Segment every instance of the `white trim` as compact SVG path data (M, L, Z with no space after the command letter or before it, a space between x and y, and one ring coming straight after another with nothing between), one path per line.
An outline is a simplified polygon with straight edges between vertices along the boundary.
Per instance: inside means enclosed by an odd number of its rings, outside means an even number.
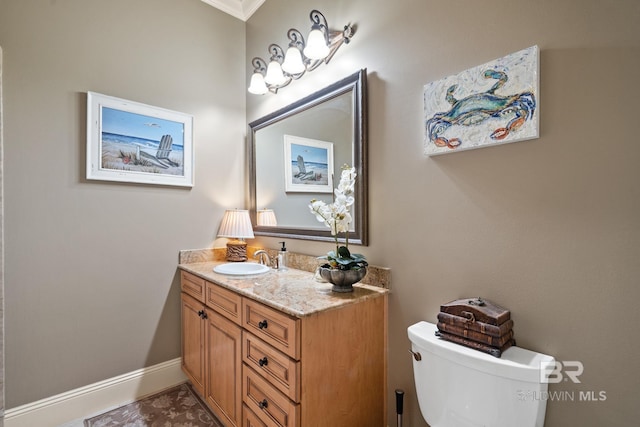
M14 408L5 410L4 427L53 427L73 420L85 418L134 401L142 397L184 382L186 378L181 369L181 359L177 358L172 360L105 380Z
M245 21L249 19L252 15L266 0L243 0L242 3L243 10L245 18Z
M5 375L4 368L5 364L4 349L4 257L4 183L3 179L4 169L4 149L3 136L4 132L3 123L3 94L2 87L3 51L0 45L0 427L3 425L2 421L4 416L5 394L4 386L5 382Z
M204 2L243 21L248 20L251 15L266 1L264 0L201 0Z

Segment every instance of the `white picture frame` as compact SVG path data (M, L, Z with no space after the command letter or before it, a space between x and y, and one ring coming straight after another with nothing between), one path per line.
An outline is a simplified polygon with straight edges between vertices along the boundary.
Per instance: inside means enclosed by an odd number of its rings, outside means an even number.
M332 193L333 189L334 157L334 143L289 135L284 135L284 158L285 192Z
M189 187L193 186L193 167L194 159L192 131L193 127L193 116L186 114L93 92L87 92L87 140L86 179L134 183Z

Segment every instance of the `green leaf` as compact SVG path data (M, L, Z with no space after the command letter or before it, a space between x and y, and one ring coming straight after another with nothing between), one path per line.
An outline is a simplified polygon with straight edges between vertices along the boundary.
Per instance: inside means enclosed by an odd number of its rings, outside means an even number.
M340 257L341 258L336 258L335 261L342 265L348 266L349 265L354 262L352 259L348 258L344 258Z
M360 254L351 254L346 246L340 246L337 251L329 251L325 257L319 257L319 259L327 259L331 267L343 270L357 270L366 267L368 264L364 256Z
M361 254L351 254L351 258L355 261L357 262L364 261L366 260L365 256Z
M339 257L344 258L351 259L351 254L347 247L345 246L340 246L338 249L338 253Z

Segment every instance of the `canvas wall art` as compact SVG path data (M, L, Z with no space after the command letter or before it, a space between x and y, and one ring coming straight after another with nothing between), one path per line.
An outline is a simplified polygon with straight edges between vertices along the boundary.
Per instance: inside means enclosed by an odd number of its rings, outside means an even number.
M290 135L284 135L285 192L302 192L329 193L333 192L332 177L334 165L333 154L333 143Z
M539 51L537 45L428 84L424 86L424 153L428 156L532 139L539 137Z
M87 104L87 179L193 187L193 163L192 116L185 114L88 91Z

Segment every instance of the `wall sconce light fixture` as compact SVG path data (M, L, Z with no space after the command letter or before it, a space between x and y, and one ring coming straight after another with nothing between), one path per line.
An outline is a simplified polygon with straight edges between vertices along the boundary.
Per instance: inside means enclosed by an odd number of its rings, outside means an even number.
M289 42L286 52L277 44L269 44L268 51L270 55L269 63L258 57L253 58L252 63L254 69L248 90L252 94L264 94L270 91L276 94L278 89L287 86L293 80L299 79L302 75L315 69L323 63L328 63L340 46L349 42L356 30L349 24L345 25L343 31L330 31L326 19L322 13L313 9L310 14L312 26L306 42L302 34L297 30L293 28L288 31L287 35Z

